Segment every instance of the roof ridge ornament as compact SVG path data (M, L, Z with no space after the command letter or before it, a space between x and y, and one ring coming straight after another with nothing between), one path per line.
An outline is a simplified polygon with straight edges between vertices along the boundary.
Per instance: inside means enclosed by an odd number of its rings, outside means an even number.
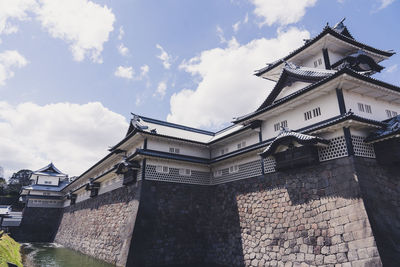
M144 130L148 129L148 126L146 126L141 123L141 119L139 115L132 113L130 114L132 114L131 125L135 127L135 128L140 130Z
M346 17L343 18L343 19L336 24L333 28L334 29L341 30L345 27L343 22L345 21Z

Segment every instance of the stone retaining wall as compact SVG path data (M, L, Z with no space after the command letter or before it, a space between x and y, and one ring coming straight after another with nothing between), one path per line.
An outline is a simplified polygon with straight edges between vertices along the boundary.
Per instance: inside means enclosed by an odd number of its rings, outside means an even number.
M21 223L19 227L10 227L11 236L18 242L52 242L57 232L60 218L62 214L62 209L58 208L46 208L28 207L23 210L23 215Z
M161 182L144 181L141 202L131 246L130 258L128 266L157 266L169 264L196 263L214 263L226 266L298 266L302 264L318 266L378 266L382 265L363 201L353 158L347 157L292 171L274 173L259 177L208 187Z
M400 260L400 170L400 166L384 166L377 164L374 159L356 158L355 160L358 178L362 191L362 195L368 214L381 257L384 266L399 266Z
M210 246L207 253L208 259L214 262L228 266L298 266L302 264L318 266L381 266L381 262L361 195L360 189L357 179L352 158L342 158L314 166L283 172L272 173L262 177L244 180L216 186L210 204L212 223L211 231L208 235ZM242 248L243 262L237 257L235 243L241 240ZM238 217L239 224L229 222L228 217Z
M135 222L138 209L141 187L140 182L134 185L125 186L65 208L62 217L57 234L55 238L55 242L84 253L119 266L125 266Z

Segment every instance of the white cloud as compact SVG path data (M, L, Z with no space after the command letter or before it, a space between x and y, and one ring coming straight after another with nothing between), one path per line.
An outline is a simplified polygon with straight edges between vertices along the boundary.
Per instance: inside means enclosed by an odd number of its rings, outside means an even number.
M250 0L255 6L254 14L262 18L262 23L261 21L260 26L267 24L269 27L275 23L282 25L286 25L300 21L305 14L306 7L311 7L316 4L317 0Z
M246 13L246 15L244 19L242 20L244 21L239 21L232 25L232 27L235 33L237 33L239 29L241 24L245 24L248 23L248 13Z
M149 69L150 69L148 65L144 65L139 69L141 69L141 73L140 76L143 77L147 75L149 71Z
M4 102L0 102L0 161L5 171L7 176L23 168L35 170L44 166L51 161L62 171L72 175L79 175L107 154L107 147L114 145L123 138L128 125L124 117L111 111L98 102L80 105L68 103L59 103L42 106L32 103L24 103L14 106Z
M123 56L127 56L129 53L129 49L127 47L126 48L122 42L117 48L118 48L118 52Z
M15 50L7 50L1 53L0 54L0 86L1 86L5 85L5 81L10 78L14 77L14 73L13 69L16 68L21 68L27 65L28 61L20 54Z
M380 1L380 5L378 9L379 10L383 9L385 8L394 2L396 0L378 0L379 3Z
M27 13L36 7L36 0L11 0L7 1L2 0L4 1L0 1L0 34L9 34L14 33L18 31L18 26L9 21L11 20L26 20L30 18Z
M172 95L170 101L170 114L166 117L168 121L190 125L196 127L203 127L216 128L229 121L235 116L239 116L255 110L266 97L274 83L252 75L253 70L263 67L264 63L273 61L286 55L295 48L303 45L303 39L308 39L310 35L308 31L302 31L296 28L292 28L285 32L279 32L277 37L272 39L257 39L243 45L238 44L236 40L232 39L226 48L216 48L204 51L198 56L182 63L179 67L194 76L202 78L195 89L185 89Z
M161 45L157 44L156 43L156 48L158 48L160 50L161 54L157 56L162 62L163 65L165 69L170 69L171 63L172 58L171 57L164 49Z
M166 93L166 91L167 87L166 82L163 81L159 83L155 92L153 95L154 97L158 97L157 96L161 98L162 99L163 99Z
M391 66L386 69L386 72L391 73L395 72L396 70L397 72L398 66L399 65L395 64Z
M216 28L218 38L220 39L220 43L226 43L227 41L225 37L224 36L224 32L220 26L218 24Z
M111 10L106 6L102 6L87 0L39 0L40 5L36 12L37 18L41 23L42 27L50 33L52 37L61 39L70 44L70 49L76 61L82 61L87 55L95 62L102 63L101 54L103 48L103 44L108 41L109 35L113 30L113 25L115 17Z
M236 22L236 23L232 25L232 27L235 33L238 31L241 23L241 21L240 21Z
M119 30L118 39L118 40L122 40L123 37L125 33L123 27L124 26L120 26Z
M132 67L128 67L118 66L114 73L115 76L128 79L133 79L133 77L134 71Z

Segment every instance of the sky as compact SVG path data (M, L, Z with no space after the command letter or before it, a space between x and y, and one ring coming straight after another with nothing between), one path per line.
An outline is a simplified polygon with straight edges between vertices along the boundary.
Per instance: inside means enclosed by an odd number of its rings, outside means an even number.
M282 57L303 44L304 40L318 35L328 22L332 27L343 18L352 35L359 41L380 49L400 51L400 31L399 27L400 1L394 0L145 0L0 0L0 162L6 178L20 169L36 170L52 162L62 171L72 176L79 175L108 153L107 149L125 137L131 113L214 131L227 127L233 118L255 110L267 96L275 83L253 76L254 71ZM381 64L387 68L373 77L400 86L400 58L397 54Z

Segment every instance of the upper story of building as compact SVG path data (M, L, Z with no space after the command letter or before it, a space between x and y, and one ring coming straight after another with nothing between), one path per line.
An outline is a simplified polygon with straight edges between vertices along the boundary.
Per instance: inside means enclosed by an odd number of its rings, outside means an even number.
M395 52L382 50L357 41L341 21L333 27L326 26L315 38L305 41L304 45L283 58L269 64L255 73L259 77L275 81L275 85L269 94L261 97L265 99L255 111L234 119L231 126L217 132L206 131L133 114L126 136L110 149L110 153L80 176L64 189L64 193L77 194L81 200L108 191L137 179L145 179L172 182L200 184L216 184L255 176L285 168L285 164L277 161L285 151L297 148L320 161L351 155L370 157L375 157L373 143L381 139L367 139L383 129L392 129L388 136L395 136L396 129L390 127L394 122L390 119L400 114L400 88L373 78L373 74L383 69L380 62L389 58ZM135 170L128 174L128 170Z
M30 178L31 184L27 186L22 187L20 195L21 195L21 200L29 207L58 207L62 206L62 199L65 195L61 192L69 183L69 179L67 174L62 173L59 169L58 170L52 162L46 166L38 170L33 172Z

